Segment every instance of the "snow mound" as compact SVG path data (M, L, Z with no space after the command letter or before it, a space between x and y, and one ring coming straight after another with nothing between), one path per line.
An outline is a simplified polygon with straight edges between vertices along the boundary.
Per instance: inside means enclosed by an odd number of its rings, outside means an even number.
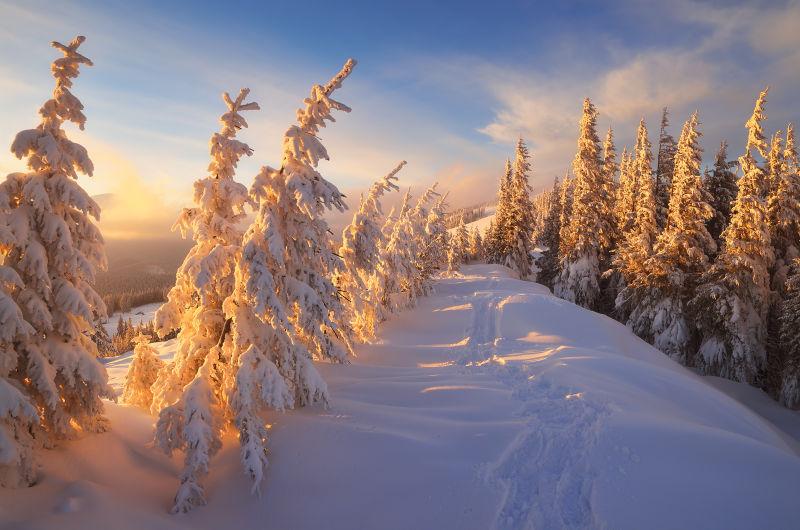
M461 274L436 281L434 294L384 325L377 343L360 347L351 365L319 364L333 396L332 409L313 408L272 415L271 461L261 498L249 495L249 480L241 472L235 436L228 436L207 480L209 505L184 516L167 515L181 457L168 458L150 446L153 418L138 409L108 404L112 430L42 453L42 479L33 489L0 491L0 521L10 528L254 528L279 529L426 528L446 529L611 528L618 529L725 528L792 528L800 518L800 459L796 437L800 432L800 416L726 382L723 391L667 358L614 321L553 297L545 287L515 279L510 271L498 266L464 266ZM107 362L113 385L121 387L129 355ZM175 343L157 344L160 358L169 359Z

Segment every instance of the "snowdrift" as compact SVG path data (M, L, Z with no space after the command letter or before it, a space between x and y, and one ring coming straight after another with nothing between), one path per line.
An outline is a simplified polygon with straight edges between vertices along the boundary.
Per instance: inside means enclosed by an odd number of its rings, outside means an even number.
M153 418L138 409L108 404L112 430L42 453L42 481L30 489L0 491L0 520L2 528L174 528L375 529L598 528L631 529L726 528L792 528L800 521L800 459L796 437L800 430L800 415L758 400L759 414L661 354L614 321L553 297L545 287L511 278L508 270L497 266L465 266L460 277L438 280L433 295L385 325L378 343L360 347L351 365L321 365L334 400L330 410L316 408L272 415L271 461L261 498L249 495L249 479L241 474L237 441L229 436L206 481L209 505L184 516L167 515L181 457L168 458L150 446ZM121 386L129 355L108 361L112 383ZM734 384L715 382L747 402L749 393ZM174 343L158 344L162 358L170 358Z

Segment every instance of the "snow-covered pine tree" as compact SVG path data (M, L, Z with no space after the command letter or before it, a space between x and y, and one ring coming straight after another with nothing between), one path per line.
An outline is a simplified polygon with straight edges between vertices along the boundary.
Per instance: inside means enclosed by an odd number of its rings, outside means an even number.
M709 194L711 200L710 204L714 211L714 215L708 220L707 227L709 232L716 242L718 249L721 249L721 235L729 223L732 204L736 197L738 187L736 174L733 170L739 162L727 160L727 142L723 139L715 158L714 169L705 179L704 186Z
M638 302L635 296L637 292L635 288L628 289L627 287L640 283L640 278L646 277L648 271L644 265L652 254L652 248L658 234L652 165L652 151L645 122L642 118L638 127L634 161L630 163L635 183L635 215L631 227L624 234L614 258L614 267L621 277L623 284L620 289L615 304L617 314L623 321L627 321L628 316Z
M92 176L93 165L84 147L69 140L62 126L68 120L83 130L86 119L81 103L70 90L82 64L91 66L92 62L77 51L86 38L78 36L68 44L52 43L63 55L52 63L51 71L56 83L51 97L39 110L41 121L37 127L17 134L10 148L17 158L27 158L28 173L10 173L0 187L0 354L0 485L10 487L32 485L36 479L35 447L49 446L80 431L97 432L105 428L101 398L115 395L107 383L106 371L97 360L97 350L91 339L95 319L105 315L105 306L93 286L96 271L106 266L102 237L95 222L99 217L100 207L76 182L80 173Z
M789 266L800 254L800 185L800 174L798 174L798 160L796 148L794 144L794 132L791 123L787 129L786 148L781 150L780 135L775 134L768 159L769 182L771 186L768 193L767 206L772 245L775 252L775 262L773 267L772 288L782 294Z
M350 224L343 231L342 244L339 250L344 266L342 271L336 278L337 288L344 293L350 315L350 323L357 339L363 341L372 340L376 329L375 310L370 304L374 299L368 288L367 283L374 272L379 258L379 248L383 238L381 227L383 223L383 213L380 202L381 197L387 192L399 189L395 183L398 173L407 162L402 161L388 174L372 185L366 195L361 197L359 208Z
M484 259L483 240L480 231L478 227L473 227L469 234L469 238L468 255L470 260L479 262Z
M602 163L598 136L596 131L597 111L588 98L584 101L582 117L579 126L578 150L573 163L573 172L575 176L575 190L569 226L561 241L564 254L559 275L556 281L554 292L557 296L591 309L596 308L599 301L600 291L600 259L602 250L610 247L614 226L612 198L609 194Z
M545 218L544 225L540 241L544 248L544 250L538 264L539 271L537 275L537 281L542 284L552 289L554 279L558 273L560 240L559 239L561 215L561 204L562 186L560 185L558 177L555 177L554 184L551 192L552 198L550 202L550 207Z
M780 319L780 346L783 354L784 362L779 400L784 405L793 409L800 409L800 260L795 260L791 268L792 272L786 283L787 297L783 304Z
M664 107L662 115L657 154L655 185L654 191L656 200L657 210L657 220L659 228L663 229L668 213L669 196L671 192L672 184L672 179L674 171L676 151L676 145L674 137L669 134L667 130L669 123L668 108Z
M258 492L268 461L266 447L268 432L263 417L264 412L328 402L327 386L314 365L313 359L344 363L351 348L352 332L332 278L341 272L342 263L328 243L330 231L324 216L329 210L343 211L346 207L341 192L317 171L318 161L330 158L319 138L319 130L329 121L334 122L333 111L350 112L349 107L333 99L332 94L352 72L356 62L350 59L327 84L314 86L297 113L297 123L289 127L284 135L281 168L262 167L250 189L250 198L257 206L255 218L245 232L235 268L235 288L223 305L229 334L223 331L214 354L208 357L200 372L222 370L220 379L205 379L207 387L218 381L224 414L218 419L231 422L238 434L244 471L252 480L252 491ZM180 493L176 507L191 506L203 497L195 484L187 496ZM205 429L213 429L218 420L209 422Z
M157 445L167 453L177 449L185 451L185 464L172 512L183 512L205 502L200 479L207 471L210 457L221 447L221 433L226 417L223 405L227 398L220 386L225 377L223 371L233 369L232 359L222 359L221 348L230 327L222 303L233 293L235 285L234 268L241 249L243 231L241 226L249 199L246 187L233 179L240 158L253 152L248 145L235 139L237 132L248 124L240 112L260 109L256 102L244 102L250 91L243 88L234 100L225 92L222 96L228 110L220 117L221 130L211 136L208 175L194 182L194 207L183 209L172 229L179 229L184 237L190 232L195 242L176 274L176 283L168 294L168 300L157 311L155 317L156 331L162 337L176 329L180 330L177 337L178 346L173 361L163 367L151 387L153 394L151 411L159 416L155 435Z
M425 237L421 244L421 260L424 266L426 276L430 277L437 271L441 270L447 264L447 253L449 237L445 221L446 204L447 194L445 193L440 196L430 209L425 224Z
M534 219L533 205L530 196L531 188L529 182L530 164L529 160L530 155L523 139L519 138L516 147L515 156L508 195L508 206L507 237L503 254L500 262L515 271L521 279L530 279L534 272L531 254L533 241Z
M469 241L469 233L464 222L464 217L462 213L459 219L459 223L455 229L450 239L450 247L454 253L454 257L458 262L462 264L466 262L468 257Z
M428 294L430 289L430 280L437 270L429 266L424 251L427 235L426 230L430 209L442 195L436 191L438 183L434 183L419 198L414 208L408 214L406 231L408 239L406 243L412 264L412 274L410 278L412 293L413 291L411 306L415 305L417 297Z
M628 321L628 325L633 331L681 364L691 365L695 332L687 306L694 296L697 283L709 264L709 256L715 251L715 244L704 223L713 213L701 181L700 168L702 150L699 145L698 117L695 111L685 124L679 139L674 160L674 169L666 227L659 235L654 247L653 256L645 263L644 274L636 276L627 289L635 290L637 303Z
M761 377L766 361L765 341L767 314L771 297L769 271L773 258L765 199L766 174L753 155L754 150L766 158L767 148L761 122L765 119L764 110L767 93L767 88L759 95L752 115L745 125L748 130L748 139L744 154L739 160L743 175L740 180L730 222L723 234L723 247L711 269L705 274L692 305L701 334L701 342L696 363L703 372L753 384Z
M626 146L621 156L619 183L617 190L615 205L615 213L617 220L617 234L620 239L633 227L635 219L636 212L637 190L636 186L637 182L633 160L634 154L628 152Z
M605 221L604 226L608 227L609 235L602 240L604 246L601 247L601 266L604 270L609 264L610 252L616 245L618 237L615 220L615 204L617 191L616 176L619 169L616 159L616 150L613 138L613 131L610 126L603 143L602 160L602 193L598 213Z
M574 201L575 179L569 176L569 172L565 173L563 181L561 185L559 201L560 206L559 229L558 271L560 271L561 263L568 252L568 236Z
M487 232L487 255L489 263L503 263L504 259L510 252L511 226L511 196L513 172L510 160L506 159L504 171L499 183L497 203L493 222L490 228Z
M157 357L157 352L150 344L150 338L140 333L134 339L135 345L132 359L127 372L122 395L122 402L127 404L144 408L149 410L153 399L151 387L165 363Z

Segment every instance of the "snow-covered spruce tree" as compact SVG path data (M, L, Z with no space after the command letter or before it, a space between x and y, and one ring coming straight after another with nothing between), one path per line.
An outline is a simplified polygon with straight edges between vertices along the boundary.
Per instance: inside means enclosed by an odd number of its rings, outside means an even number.
M469 236L468 255L470 260L479 262L484 259L483 240L480 231L478 227L473 227L473 230L469 232Z
M556 176L551 192L552 198L550 202L550 207L545 218L544 225L540 241L544 248L544 250L538 264L539 270L537 277L538 282L552 289L554 279L558 273L559 261L559 252L560 242L559 238L561 214L561 196L562 188Z
M131 405L149 409L152 403L153 397L151 387L165 363L157 357L157 352L150 344L150 338L140 333L135 339L135 345L132 359L127 372L122 395L122 402Z
M489 230L487 230L487 256L489 263L503 263L504 257L510 253L511 225L511 214L510 207L513 171L510 160L507 159L505 164L504 171L499 183L497 203L493 222Z
M673 174L675 170L676 143L674 138L667 131L669 124L668 108L664 107L662 114L658 145L656 166L655 183L654 190L657 208L657 220L659 228L663 229L668 213L669 196L671 192Z
M402 161L388 174L372 185L366 195L361 197L359 208L350 224L343 231L342 244L339 250L344 266L341 272L335 279L336 287L344 293L350 315L350 322L356 338L362 341L368 341L372 339L376 330L375 310L371 305L375 300L367 285L370 277L374 272L379 258L379 247L383 239L381 228L383 223L383 213L380 202L381 197L387 192L399 189L395 183L398 173L407 162Z
M457 261L462 264L466 262L468 257L469 241L469 233L464 222L464 217L462 214L459 219L459 223L455 229L450 239L450 247L452 250Z
M602 159L603 193L601 198L599 215L606 221L605 225L609 230L609 236L603 240L605 246L601 247L601 265L604 269L609 264L610 254L612 248L616 246L618 238L615 219L615 206L617 191L616 176L619 169L616 159L616 150L613 138L613 129L609 127L603 144Z
M505 253L501 259L502 263L516 272L520 279L531 279L534 274L533 263L531 255L533 242L534 220L533 206L530 195L531 189L529 182L529 174L531 169L529 160L530 156L527 147L521 137L517 143L509 193L508 214L509 212L508 238Z
M568 234L570 227L570 221L572 214L574 201L575 179L571 177L566 172L561 187L559 201L560 206L559 229L559 246L558 259L559 263L558 270L560 271L560 265L569 250L568 246Z
M327 386L314 365L313 359L344 363L351 350L349 322L332 278L341 272L342 263L328 243L329 227L323 216L331 209L342 211L346 208L340 191L316 170L318 161L329 157L318 136L326 121L334 121L333 110L349 112L349 108L331 97L353 70L355 63L351 58L326 85L314 85L297 114L297 123L289 127L284 135L281 168L262 167L250 188L250 198L257 206L255 217L243 237L241 251L236 260L234 290L222 305L231 331L220 336L219 357L212 354L206 361L212 371L221 370L219 401L225 410L221 420L229 420L237 431L245 474L252 480L252 490L258 493L267 462L266 444L268 432L263 417L265 411L328 403ZM193 493L182 502L191 506L199 498ZM212 429L215 422L209 422L207 428ZM206 384L218 381L211 377Z
M766 359L765 343L767 313L771 296L769 271L773 258L764 194L766 177L765 171L757 162L753 154L754 150L766 158L767 148L761 122L765 119L764 110L767 93L767 88L759 96L752 115L746 124L748 139L744 155L739 160L743 175L739 181L738 194L732 209L731 221L722 235L723 247L712 267L703 277L696 296L691 305L702 336L696 363L704 373L753 384L761 377Z
M427 235L427 225L430 209L442 195L436 191L438 183L434 183L419 198L414 208L408 212L406 230L408 239L406 243L413 267L410 282L413 293L411 306L416 305L415 298L428 294L430 290L430 280L437 271L427 260L424 252Z
M775 253L775 262L773 268L772 287L780 293L784 293L784 286L789 266L800 254L800 175L798 171L798 159L795 145L793 127L788 125L785 151L781 149L779 134L774 135L768 162L770 189L768 193L767 208L771 234L771 240Z
M699 143L698 119L696 111L684 125L676 150L672 186L665 229L659 235L654 247L653 256L645 262L644 274L636 276L628 286L629 290L636 291L634 298L637 302L627 324L633 331L681 364L691 365L695 333L688 307L702 273L708 268L709 256L715 251L715 244L704 223L713 213L700 177L701 150Z
M787 297L782 306L780 321L780 346L783 353L784 362L781 385L779 395L779 401L784 405L790 408L796 409L800 408L800 260L795 260L792 266L792 271L786 283Z
M619 183L617 190L615 204L615 213L617 220L617 231L618 237L622 237L633 227L636 213L637 189L636 187L637 183L634 162L634 154L628 152L626 147L621 155Z
M10 150L19 158L27 158L28 172L9 174L0 186L0 372L0 485L10 487L30 485L36 481L36 466L33 450L70 437L81 431L95 432L105 429L101 397L113 398L104 367L97 361L97 350L91 338L94 321L105 314L104 304L92 286L96 271L106 266L102 237L94 220L99 219L100 207L76 182L80 173L92 176L93 165L84 147L69 140L62 126L68 120L83 130L86 119L81 102L69 91L82 66L93 63L77 51L86 38L78 36L68 44L52 43L64 56L52 62L51 71L56 82L52 96L40 109L41 122L36 128L22 131L16 135Z
M709 194L714 214L707 222L707 229L716 242L718 249L721 248L721 235L729 223L731 212L731 206L737 195L737 175L733 170L739 162L727 160L727 142L723 140L716 155L713 172L709 173L704 182L704 186Z
M421 249L420 254L420 258L427 277L431 277L436 271L443 269L447 262L447 253L449 236L445 221L446 205L447 193L441 195L431 207L426 220L424 230L425 237L420 243Z
M167 453L177 449L185 451L185 464L172 512L184 512L205 502L199 479L207 472L210 457L222 446L220 437L227 411L223 409L226 398L220 386L228 377L224 372L234 368L232 359L223 359L221 349L230 326L223 309L224 300L233 293L235 284L234 267L240 253L243 232L241 225L249 199L246 187L233 179L240 158L253 152L248 145L235 139L238 130L248 125L240 112L260 109L256 102L244 102L250 91L243 88L234 101L226 92L222 96L228 110L220 118L221 130L211 136L208 175L194 182L194 207L183 209L172 229L180 229L184 238L190 231L195 242L176 274L176 283L168 294L168 300L157 311L155 317L156 330L161 337L179 328L178 345L173 361L163 367L151 387L153 395L151 411L159 416L155 436L157 445ZM144 382L128 382L142 387Z
M644 119L642 119L638 128L634 159L631 163L631 171L635 180L635 206L633 224L623 236L614 258L614 267L619 274L623 283L619 291L615 304L617 314L622 321L627 321L630 312L639 303L635 296L638 291L634 288L629 289L625 287L641 283L641 278L646 277L648 271L645 265L652 252L658 232L654 191L654 181L652 175L652 149Z
M575 176L575 188L570 223L560 243L565 247L560 272L555 284L554 294L591 310L597 307L600 294L600 260L603 249L610 248L613 231L612 207L601 159L599 141L596 130L597 110L588 98L584 101L583 113L579 126L578 150L573 163L573 172Z

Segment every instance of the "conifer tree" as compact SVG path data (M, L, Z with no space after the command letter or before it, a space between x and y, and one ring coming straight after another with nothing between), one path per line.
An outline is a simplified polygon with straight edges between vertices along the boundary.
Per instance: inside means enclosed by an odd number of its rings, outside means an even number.
M674 171L666 227L659 235L655 244L652 257L646 261L644 273L635 277L627 288L637 291L634 297L637 303L627 323L633 331L681 364L691 364L695 331L687 309L690 301L694 296L698 280L707 267L710 254L714 252L715 243L706 229L705 222L713 213L700 178L701 149L699 145L698 117L696 111L685 124L676 149Z
M645 264L651 255L658 232L654 191L654 182L652 174L652 149L644 119L641 119L638 129L635 153L636 157L631 163L631 171L635 180L636 198L633 223L629 230L625 233L614 258L614 267L620 275L624 286L620 289L615 305L619 316L625 321L637 303L635 286L648 274ZM626 286L632 286L630 290Z
M614 221L612 215L613 208L610 202L612 198L608 193L607 178L603 170L598 136L596 130L597 110L588 98L584 100L583 114L579 126L578 150L573 163L575 178L574 200L568 228L561 240L564 256L554 292L558 296L590 309L596 308L599 301L600 291L600 261L602 249L610 248Z
M375 310L369 306L373 299L367 285L368 280L375 270L379 257L379 247L383 239L383 234L381 230L383 212L381 208L380 200L384 193L399 189L395 183L398 173L407 162L402 161L388 174L371 186L366 196L362 196L358 210L355 214L351 223L343 230L342 243L339 252L344 265L342 273L336 277L337 288L346 293L350 315L350 322L357 338L362 341L371 340L374 336L375 328L377 324L374 320Z
M316 404L327 405L329 400L327 386L314 364L315 359L342 363L352 351L349 325L344 307L331 278L342 272L342 262L328 243L330 231L324 215L331 210L343 211L346 207L342 193L317 171L318 161L330 158L319 138L319 129L334 121L333 111L350 112L349 107L333 99L332 94L353 71L356 62L350 59L327 84L314 86L297 113L297 122L284 133L281 169L264 166L255 178L249 193L251 201L257 205L255 218L243 236L241 250L236 259L234 289L223 305L230 333L221 335L218 348L207 359L201 370L222 370L219 392L225 413L209 424L209 428L228 419L236 430L241 448L241 463L252 482L252 491L258 492L267 463L266 447L268 432L262 414L267 410L278 410ZM190 496L182 502L193 504L196 497ZM205 379L210 384L217 379Z
M237 132L248 124L240 112L259 109L258 103L244 102L250 91L243 88L234 100L225 92L222 97L228 109L220 118L221 130L211 136L209 175L194 182L194 207L183 209L172 229L180 229L184 238L190 231L195 243L176 273L176 285L170 290L167 301L157 311L155 317L157 331L161 337L179 328L178 347L172 362L162 368L151 388L153 393L152 412L159 415L156 430L156 444L167 453L179 448L185 452L185 464L172 512L184 512L206 501L199 480L207 471L210 457L221 447L221 430L224 424L222 402L226 399L220 387L225 367L232 368L231 359L222 359L220 350L230 327L222 305L235 288L234 266L241 250L242 230L241 223L245 217L245 207L250 201L246 187L233 179L240 158L253 152L248 145L235 139Z
M723 233L723 248L712 267L704 276L692 305L701 334L697 363L703 372L753 384L760 378L765 367L766 320L771 294L769 283L769 271L773 258L765 199L766 173L754 158L754 150L766 158L767 148L761 122L765 119L764 110L767 93L766 89L759 95L752 115L745 125L748 130L748 139L744 155L738 159L744 175L739 181L737 197L732 209L731 221Z
M104 367L97 361L97 349L91 339L94 323L106 314L104 304L93 287L96 272L106 266L102 236L95 222L99 217L100 207L77 183L79 174L92 175L93 165L85 148L69 139L62 127L67 120L83 129L86 121L82 104L70 91L82 65L92 66L92 62L77 51L86 38L79 36L66 45L56 42L50 44L64 55L52 62L51 71L56 83L51 97L39 110L41 121L36 128L18 132L10 148L18 159L27 158L28 173L10 173L0 187L0 355L0 486L16 487L33 484L36 478L35 449L74 436L78 431L97 432L106 429L101 397L113 398Z
M499 184L497 204L493 222L487 232L487 248L488 258L490 263L503 263L505 257L510 253L511 225L511 213L510 208L513 171L510 160L507 159L502 177Z
M789 124L785 150L781 150L780 136L776 134L773 138L772 145L768 159L769 181L771 185L769 192L767 206L772 244L775 252L775 259L772 285L779 293L783 293L788 268L794 259L800 256L800 176L798 172L797 152L794 143L794 130Z
M507 238L502 259L502 263L516 272L521 279L529 279L533 273L533 266L531 254L533 241L534 217L533 205L530 196L531 188L529 182L530 163L528 150L522 138L519 138L516 148L513 169L508 197L508 215Z
M674 171L676 150L676 146L675 139L666 131L669 126L668 109L664 107L662 115L658 146L655 181L655 186L654 190L657 208L657 220L659 228L663 228L667 217L667 211L672 185L672 179Z
M426 220L424 229L425 237L420 243L421 247L421 260L426 271L425 276L430 277L437 271L441 270L445 265L447 261L448 233L445 221L446 200L447 194L445 193L440 196L430 209Z
M636 213L637 190L637 186L636 174L634 170L633 158L634 154L628 152L626 147L621 155L619 184L617 191L615 205L615 214L617 218L617 228L616 233L620 239L633 227Z
M537 281L542 284L552 289L554 280L558 272L559 262L561 207L561 197L563 188L559 183L559 179L556 177L551 193L552 199L550 202L550 207L545 218L541 239L544 250L538 264L540 270L537 276Z
M601 266L604 270L608 264L611 250L616 245L618 237L615 219L616 184L615 179L619 168L616 161L616 150L613 138L613 129L609 127L603 144L602 167L602 194L599 199L599 215L604 220L609 232L608 238L604 238L601 250Z
M157 357L157 352L150 344L150 338L140 333L134 339L135 345L132 359L127 372L122 395L122 402L131 405L149 409L153 399L151 388L164 364L162 360Z
M450 239L450 248L454 255L454 259L463 264L467 261L469 245L469 233L464 222L464 217L462 213L459 219L459 223L455 229Z
M710 203L715 213L709 220L707 224L708 231L714 239L718 249L721 248L721 235L729 223L731 212L731 206L737 195L737 177L733 169L737 166L737 161L727 161L727 142L723 140L716 155L713 171L708 174L704 182L704 186L710 197Z
M559 201L560 208L559 225L559 248L558 252L559 264L559 271L566 254L567 248L568 233L570 229L570 222L572 214L574 200L575 180L567 172L561 185Z
M795 260L792 266L792 272L787 281L787 298L782 305L780 320L780 346L785 360L782 372L782 379L779 394L779 401L784 405L793 409L800 409L800 260Z
M477 261L481 261L484 259L483 242L480 231L478 227L473 227L472 231L469 232L469 236L468 255L470 260Z

